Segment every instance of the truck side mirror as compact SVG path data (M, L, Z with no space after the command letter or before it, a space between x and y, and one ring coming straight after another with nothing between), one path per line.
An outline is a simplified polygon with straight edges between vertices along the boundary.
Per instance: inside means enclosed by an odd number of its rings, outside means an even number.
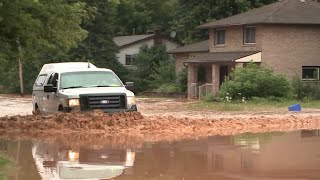
M47 84L49 85L45 85L44 88L44 92L56 92L57 88L55 86L54 88L52 84Z
M129 91L133 91L134 87L134 82L126 82L125 85L126 89L131 90Z

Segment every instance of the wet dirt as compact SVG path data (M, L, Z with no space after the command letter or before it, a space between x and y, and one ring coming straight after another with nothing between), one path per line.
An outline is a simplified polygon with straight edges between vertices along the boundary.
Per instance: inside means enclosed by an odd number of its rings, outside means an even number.
M103 139L108 136L116 137L125 137L135 144L145 141L173 141L181 139L194 139L214 135L231 135L249 132L253 133L274 131L288 131L304 129L320 129L320 111L313 111L297 113L290 113L285 111L273 112L233 112L195 111L188 110L185 105L193 101L166 99L138 99L138 107L140 112L126 113L116 113L112 115L97 111L86 113L75 112L69 113L58 113L50 115L11 115L14 114L23 114L25 105L29 105L28 110L30 110L31 102L30 98L7 97L0 96L0 106L1 110L0 119L0 135L4 137L17 138L24 137L51 140L56 140L60 137L74 142L89 143L95 140ZM10 103L14 106L8 111L3 107ZM120 145L129 145L124 141L118 140Z

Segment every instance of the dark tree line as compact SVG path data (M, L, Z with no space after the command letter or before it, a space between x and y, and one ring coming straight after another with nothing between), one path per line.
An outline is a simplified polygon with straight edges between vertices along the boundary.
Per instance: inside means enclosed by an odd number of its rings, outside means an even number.
M26 93L30 93L35 79L39 70L43 64L51 62L74 61L85 61L89 60L99 66L113 69L120 77L125 79L129 72L116 59L117 48L111 39L116 35L145 34L147 30L151 30L158 26L162 26L162 33L167 36L173 31L177 32L177 40L186 43L190 43L207 38L206 31L194 29L198 25L213 20L219 19L276 1L277 0L107 0L9 0L0 0L0 93L8 92L13 93L20 93L19 72L19 63L22 68L23 81Z

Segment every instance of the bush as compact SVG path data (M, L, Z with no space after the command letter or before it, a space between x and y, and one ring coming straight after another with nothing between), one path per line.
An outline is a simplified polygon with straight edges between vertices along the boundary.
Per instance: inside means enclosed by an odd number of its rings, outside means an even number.
M301 79L297 76L295 76L292 81L293 92L295 97L298 100L308 99L315 100L319 100L320 98L320 82L316 81L301 81Z
M173 62L167 60L165 61L160 61L158 65L156 66L152 72L149 77L150 77L149 83L151 88L156 89L160 87L165 84L169 84L174 82L175 80L175 76L174 67L175 69Z
M156 92L163 93L176 93L180 92L179 87L178 88L177 84L173 83L167 83L160 86L160 87L156 89Z
M249 63L245 68L237 69L232 72L229 77L223 83L220 90L219 95L222 97L226 97L227 95L233 99L238 99L244 97L248 99L254 97L271 97L269 96L278 97L288 97L291 92L291 88L290 84L283 75L274 74L273 71L269 69L262 68L257 65L253 63ZM241 94L241 96L238 95Z
M188 73L187 68L183 68L180 72L179 71L176 78L176 82L179 88L179 91L182 92L186 92L187 90L187 84L188 80L187 77L188 79L187 75Z

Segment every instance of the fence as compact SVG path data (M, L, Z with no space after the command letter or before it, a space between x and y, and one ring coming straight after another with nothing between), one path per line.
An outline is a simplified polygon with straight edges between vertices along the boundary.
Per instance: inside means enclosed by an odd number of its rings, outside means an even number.
M213 84L205 83L207 84L205 84L201 86L199 86L199 91L198 91L199 93L198 98L199 96L199 100L201 100L201 97L206 96L209 94L213 94L212 93Z

